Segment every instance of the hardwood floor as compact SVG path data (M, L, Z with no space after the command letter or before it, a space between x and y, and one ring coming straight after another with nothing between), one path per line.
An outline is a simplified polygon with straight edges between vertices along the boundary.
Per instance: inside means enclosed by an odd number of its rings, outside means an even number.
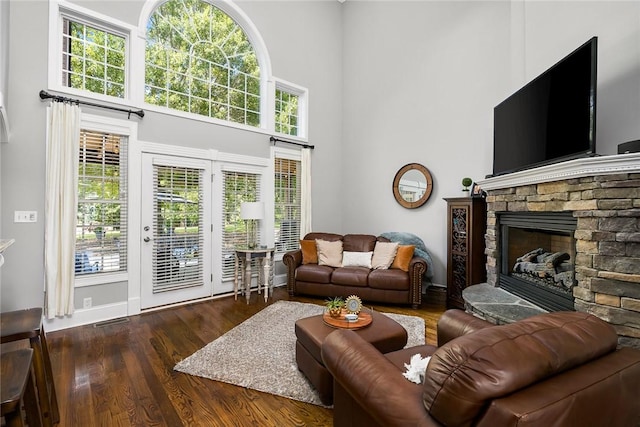
M254 291L249 306L244 299L236 301L230 297L147 313L105 325L90 325L48 333L48 337L61 417L60 426L254 426L332 426L332 410L252 390L172 371L175 364L267 306ZM445 292L437 290L428 293L420 309L414 310L408 307L374 305L375 310L420 316L426 320L426 343L435 344L435 324L445 309ZM290 299L284 287L275 289L274 298L268 302ZM321 304L324 299L295 297L291 300Z

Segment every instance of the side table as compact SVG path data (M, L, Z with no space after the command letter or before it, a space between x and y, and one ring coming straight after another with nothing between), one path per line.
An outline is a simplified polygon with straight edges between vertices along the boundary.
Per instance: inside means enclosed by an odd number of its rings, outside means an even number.
M243 289L245 293L247 305L249 304L251 288L252 260L256 259L260 262L260 267L258 271L258 293L260 293L262 283L264 286L264 299L266 303L269 295L269 288L273 286L273 280L271 276L275 249L273 248L256 248L252 249L244 248L237 248L235 252L234 298L237 300L239 281L241 281Z

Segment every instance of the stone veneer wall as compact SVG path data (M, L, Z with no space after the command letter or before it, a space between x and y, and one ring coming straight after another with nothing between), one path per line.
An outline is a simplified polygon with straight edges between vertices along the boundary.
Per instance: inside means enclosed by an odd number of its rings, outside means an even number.
M570 179L501 189L489 190L487 197L487 230L486 235L487 281L490 285L497 286L497 267L499 263L499 231L496 226L496 212L527 212L572 211L577 220L575 266L577 285L573 290L576 311L591 313L611 324L617 331L621 345L640 348L640 173L625 173Z

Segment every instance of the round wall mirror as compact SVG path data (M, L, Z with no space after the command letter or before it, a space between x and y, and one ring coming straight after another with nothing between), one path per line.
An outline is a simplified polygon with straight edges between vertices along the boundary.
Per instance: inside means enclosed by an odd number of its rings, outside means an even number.
M393 193L396 200L401 206L411 209L422 206L429 198L431 194L433 186L432 177L428 169L422 165L417 163L411 163L404 166L396 173L393 183Z

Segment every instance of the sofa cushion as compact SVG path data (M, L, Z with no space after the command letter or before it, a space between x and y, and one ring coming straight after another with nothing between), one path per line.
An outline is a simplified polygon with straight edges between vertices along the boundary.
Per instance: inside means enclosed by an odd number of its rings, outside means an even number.
M331 277L334 269L333 267L317 265L318 264L309 264L305 265L301 265L296 269L295 274L296 281L316 283L327 284L331 283Z
M385 270L372 270L369 274L368 281L369 287L374 289L397 290L405 291L409 289L410 285L409 275L407 273L397 269L387 269Z
M347 234L343 236L343 243L344 251L355 252L372 252L374 249L377 240L376 236L371 235L357 234Z
M439 348L433 355L429 364L423 390L424 406L433 418L446 425L470 425L493 399L501 397L613 351L617 345L616 331L607 323L587 313L569 312L555 312L531 317L512 324L482 329L471 334L456 338Z
M410 263L414 253L415 247L414 245L399 245L396 255L393 262L391 266L392 269L399 269L403 271L408 272Z
M396 255L399 243L395 242L383 242L380 241L376 242L371 263L371 269L388 269L391 265Z
M356 266L371 268L372 252L355 252L343 251L343 255L342 264L343 267Z
M340 285L367 287L368 282L369 269L365 267L342 267L335 269L331 277L331 283Z
M300 240L300 245L302 253L302 264L317 264L318 262L317 252L317 248L315 240Z
M319 239L316 239L316 243L318 256L318 265L326 265L332 267L339 267L342 265L343 243L342 241L327 241Z

